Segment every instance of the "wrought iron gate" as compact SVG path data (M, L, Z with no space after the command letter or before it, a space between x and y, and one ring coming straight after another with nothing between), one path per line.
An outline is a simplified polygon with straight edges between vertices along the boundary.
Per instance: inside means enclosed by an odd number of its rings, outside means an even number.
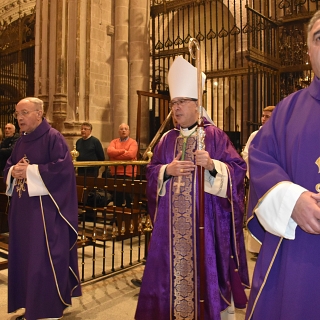
M208 0L204 1L176 0L169 1L161 0L151 0L152 52L152 79L151 88L153 92L168 92L167 73L170 65L176 55L181 55L192 63L188 49L188 42L191 37L195 37L200 43L202 68L207 77L204 98L205 105L209 114L217 125L228 133L235 146L239 151L246 142L250 133L259 128L262 109L269 105L275 105L283 98L294 90L296 86L307 83L311 78L310 65L306 64L307 54L305 34L307 21L318 8L318 2L314 0L288 1L260 0L251 1L245 0ZM291 45L295 48L290 50Z
M16 122L12 115L15 109L15 105L21 98L34 95L34 73L35 63L34 46L35 12L31 15L27 16L23 16L11 23L0 19L0 127L3 128L7 122Z

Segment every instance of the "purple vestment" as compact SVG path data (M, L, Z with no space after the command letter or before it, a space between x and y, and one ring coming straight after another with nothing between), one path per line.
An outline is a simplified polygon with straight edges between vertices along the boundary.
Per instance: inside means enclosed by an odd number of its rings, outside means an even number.
M297 92L289 96L280 102L274 110L271 118L260 130L251 144L249 152L250 182L249 211L251 214L258 202L270 190L279 183L283 181L290 181L307 189L312 192L319 191L316 186L320 183L319 164L320 151L319 147L320 137L319 123L320 117L320 81L316 77L308 88ZM254 214L248 221L249 230L262 242L262 245L256 265L252 282L252 287L247 310L246 319L260 320L265 319L280 320L284 319L297 320L306 319L310 320L319 319L320 315L320 259L317 253L320 246L320 236L307 233L297 226L294 240L281 238L264 231L257 218Z
M20 137L8 161L4 172L6 178L9 169L24 157L29 160L30 164L38 164L39 174L50 195L28 197L28 185L24 184L25 188L20 198L15 186L13 192L8 214L9 228L8 306L8 312L13 312L20 308L26 308L25 316L27 320L34 320L44 318L61 318L65 308L71 304L71 296L81 296L81 290L79 280L77 254L77 234L78 216L76 186L74 169L68 147L62 135L50 126L45 118L38 127L31 133Z
M152 235L137 308L135 319L144 320L195 319L199 318L199 262L198 223L197 170L192 174L181 179L180 191L176 193L179 182L179 177L171 177L166 185L166 195L157 197L157 187L159 171L163 165L171 162L183 148L183 140L178 129L174 129L167 133L155 148L153 158L147 169L147 181L148 209L154 223L154 227ZM246 170L245 164L232 145L224 132L205 121L205 148L213 159L219 160L227 165L232 181L232 187L228 186L228 198L221 198L205 192L205 276L206 280L205 297L205 320L220 320L220 312L226 309L230 303L232 290L236 306L243 308L247 305L243 287L249 285L243 237L243 183ZM185 160L194 161L194 154L197 142L195 135L187 139L186 145ZM230 198L233 205L233 215Z

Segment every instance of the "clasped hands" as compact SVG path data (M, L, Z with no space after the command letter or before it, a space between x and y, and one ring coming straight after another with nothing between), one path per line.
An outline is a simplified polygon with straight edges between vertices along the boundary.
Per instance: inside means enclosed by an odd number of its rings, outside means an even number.
M195 154L195 164L191 161L181 160L180 161L182 154L181 150L171 163L169 163L166 169L166 174L172 176L184 176L188 175L195 170L196 166L201 166L210 171L214 170L214 164L208 152L204 150L196 150L194 154Z
M18 179L22 179L26 178L26 173L27 167L29 164L26 160L25 158L22 158L17 164L13 166L13 168L11 172L12 177Z
M320 234L320 193L313 193L309 191L306 191L301 194L296 203L292 212L291 218L306 232L312 234Z

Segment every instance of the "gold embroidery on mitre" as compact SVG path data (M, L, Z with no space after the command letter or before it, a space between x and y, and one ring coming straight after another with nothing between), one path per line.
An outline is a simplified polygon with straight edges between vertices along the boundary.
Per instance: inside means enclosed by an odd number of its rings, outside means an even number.
M318 167L318 173L320 173L320 156L315 162L315 163Z
M19 198L21 198L22 192L25 191L26 191L25 184L27 184L27 179L25 178L21 179L16 179L15 186L16 184L16 190L19 196ZM30 163L30 161L28 160L26 155L23 156L25 157L23 157L27 163Z

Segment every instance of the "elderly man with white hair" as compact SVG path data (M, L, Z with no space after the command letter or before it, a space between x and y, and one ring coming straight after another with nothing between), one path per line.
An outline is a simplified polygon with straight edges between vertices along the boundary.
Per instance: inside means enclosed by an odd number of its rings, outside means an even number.
M21 308L25 308L25 313L16 319L58 319L62 317L64 309L71 305L71 298L81 296L81 291L78 267L77 246L78 211L76 185L74 168L68 146L62 134L50 126L43 114L43 101L34 97L23 98L17 105L14 115L18 122L21 132L20 136L4 170L7 187L6 194L11 197L8 216L8 220L10 235L10 250L8 262L8 312L14 312Z

